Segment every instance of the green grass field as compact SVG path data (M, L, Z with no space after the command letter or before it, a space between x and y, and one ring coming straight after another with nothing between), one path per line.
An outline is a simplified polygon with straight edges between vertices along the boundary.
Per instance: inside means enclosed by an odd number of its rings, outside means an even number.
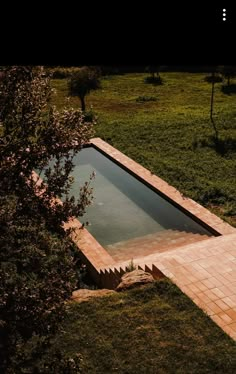
M88 111L91 107L98 118L94 135L100 137L159 176L178 189L185 195L194 199L236 227L236 195L235 191L236 181L236 96L223 94L221 90L222 83L215 84L214 118L219 134L219 142L215 145L214 132L210 119L211 84L204 81L205 74L191 73L160 73L165 84L157 86L144 83L145 74L129 74L118 76L111 76L102 78L102 89L92 92L86 99ZM53 80L53 87L57 90L52 100L60 110L66 103L67 91L67 80ZM78 98L72 97L69 104L76 108L81 106Z
M73 302L68 310L68 315L61 327L61 333L57 335L53 342L53 350L60 346L65 355L78 353L82 354L82 373L101 374L115 373L124 374L136 374L197 373L218 373L231 374L236 372L236 344L208 317L189 299L175 286L165 279L151 285L117 294L101 299L96 299L79 304Z

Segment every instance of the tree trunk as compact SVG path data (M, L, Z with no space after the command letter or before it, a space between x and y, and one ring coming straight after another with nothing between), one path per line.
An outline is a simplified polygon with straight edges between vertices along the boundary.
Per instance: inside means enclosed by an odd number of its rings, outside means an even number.
M86 107L85 106L85 96L80 96L81 104L81 108L84 113Z
M211 99L210 114L210 119L212 120L213 116L213 112L214 96L214 88L215 80L214 82L215 76L214 71L212 74L212 86Z
M213 112L214 96L214 92L215 78L215 74L213 71L212 78L212 85L211 100L210 115L210 119L214 129L215 133L215 139L218 140L218 131L216 127L215 123L213 119Z
M230 84L230 75L228 75L228 87Z

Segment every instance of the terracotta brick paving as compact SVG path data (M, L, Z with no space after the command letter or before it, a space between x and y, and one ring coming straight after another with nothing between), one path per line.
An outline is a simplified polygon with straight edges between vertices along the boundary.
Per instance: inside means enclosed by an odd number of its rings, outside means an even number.
M236 243L236 233L230 235L213 238L174 249L161 253L155 253L149 256L134 259L134 264L143 267L147 264L151 269L152 263L158 268L168 277L187 295L217 323L223 330L236 340ZM120 266L124 268L127 261L122 263L116 264L116 267Z

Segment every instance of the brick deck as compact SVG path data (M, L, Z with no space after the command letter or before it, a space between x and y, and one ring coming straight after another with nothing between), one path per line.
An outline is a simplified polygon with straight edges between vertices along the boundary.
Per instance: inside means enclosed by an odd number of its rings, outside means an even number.
M151 255L134 259L134 264L143 267L146 265L150 267L153 263L162 273L168 277L187 295L202 309L227 333L236 340L236 233L234 234L212 238L160 253L154 253ZM118 269L120 266L124 268L129 263L126 261L115 265Z
M169 247L157 242L155 238L147 238L146 242L141 239L135 252L135 245L128 243L126 253L122 248L124 243L117 244L121 251L115 255L111 250L106 251L85 228L81 230L79 221L75 218L65 225L76 227L72 238L78 245L87 261L97 273L105 269L125 267L133 257L134 264L142 266L154 264L165 275L170 278L229 335L236 340L236 230L193 200L184 197L176 189L135 162L99 138L91 139L91 144L134 174L148 185L157 190L175 203L181 210L190 212L192 216L196 217L199 223L203 223L205 227L212 230L217 237L210 237L187 235L182 239L175 238L172 233Z

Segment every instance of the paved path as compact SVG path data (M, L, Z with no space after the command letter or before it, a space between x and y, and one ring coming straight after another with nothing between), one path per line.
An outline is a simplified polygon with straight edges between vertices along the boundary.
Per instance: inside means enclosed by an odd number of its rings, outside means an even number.
M171 278L173 282L215 321L223 330L236 340L236 233L212 238L159 254L155 254L134 260L134 264L147 265L151 267L151 264L155 264L167 277Z

